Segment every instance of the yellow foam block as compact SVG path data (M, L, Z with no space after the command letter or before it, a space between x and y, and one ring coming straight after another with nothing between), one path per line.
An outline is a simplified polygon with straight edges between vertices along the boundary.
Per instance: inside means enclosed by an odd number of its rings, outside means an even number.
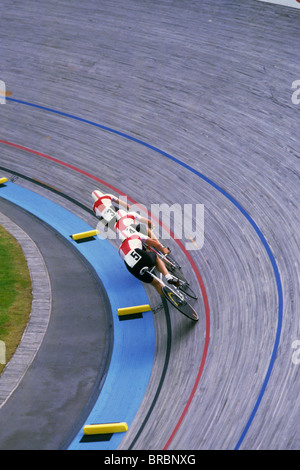
M126 422L120 422L118 423L94 424L90 425L85 425L84 428L84 435L104 434L108 434L125 432L129 429Z
M99 234L99 231L97 230L92 230L90 231L82 232L75 234L72 235L72 239L74 240L78 240L95 236Z
M7 178L3 177L4 178L0 178L0 185L5 183L9 180Z
M118 315L120 316L133 314L146 312L151 310L151 308L150 306L146 304L147 305L131 306L133 307L119 308L118 311Z

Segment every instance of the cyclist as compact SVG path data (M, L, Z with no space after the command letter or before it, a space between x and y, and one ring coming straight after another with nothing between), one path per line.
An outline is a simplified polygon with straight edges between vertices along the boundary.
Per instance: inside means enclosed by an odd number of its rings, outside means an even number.
M152 239L157 240L156 236L154 234L151 229L153 226L152 222L146 218L135 212L127 212L121 209L119 209L116 214L117 221L114 228L117 234L122 241L136 231L143 234ZM164 247L163 253L166 254L170 251Z
M119 254L124 261L127 269L132 274L138 279L153 286L161 296L163 296L161 284L148 273L146 272L142 274L141 273L142 268L147 267L150 269L155 266L166 278L169 284L178 285L179 283L178 279L171 275L168 271L164 263L154 251L148 251L143 248L143 241L148 247L153 247L162 252L166 250L157 239L153 239L142 233L136 232L124 239L119 249Z
M151 221L141 216L135 212L127 212L119 208L122 207L129 211L131 206L112 194L105 194L98 190L92 192L92 197L94 201L93 210L97 217L106 225L107 225L117 233L122 240L131 234L129 233L134 229L145 234L154 239L156 239L156 237L152 231L153 225ZM170 251L166 248L164 248L164 254L166 254Z
M151 230L152 224L149 220L134 212L127 212L121 209L117 210L113 203L124 207L129 210L130 206L112 194L104 194L97 190L92 193L94 201L93 210L98 217L105 222L116 231L122 241L119 251L120 256L124 261L127 268L135 277L142 281L153 285L161 296L162 295L161 284L148 273L140 274L141 269L146 266L150 269L155 266L166 278L169 283L174 285L178 285L178 279L171 275L168 271L164 263L154 251L149 251L143 248L143 241L146 246L153 247L165 254L169 254L169 249L165 247L160 243Z
M92 193L92 197L94 201L93 208L93 210L95 213L99 218L103 218L103 213L107 207L113 207L115 210L114 204L115 204L120 207L121 206L128 210L129 210L130 206L124 201L120 199L112 194L106 193L102 193L102 192L98 190L94 190Z

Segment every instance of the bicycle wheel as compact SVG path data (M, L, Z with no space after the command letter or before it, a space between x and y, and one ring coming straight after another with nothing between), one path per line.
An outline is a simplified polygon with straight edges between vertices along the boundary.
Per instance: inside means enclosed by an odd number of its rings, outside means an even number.
M189 318L194 321L198 321L199 318L198 315L193 308L185 299L184 295L180 295L176 293L175 288L174 290L168 287L169 286L165 286L161 289L166 299L180 312Z
M196 294L188 282L183 282L179 287L180 291L181 291L187 295L191 298L195 300L199 299L198 298Z
M183 274L181 270L176 269L172 271L172 275L178 278L180 282L180 286L178 287L179 289L190 297L196 300L198 298L196 294L190 285L190 284Z

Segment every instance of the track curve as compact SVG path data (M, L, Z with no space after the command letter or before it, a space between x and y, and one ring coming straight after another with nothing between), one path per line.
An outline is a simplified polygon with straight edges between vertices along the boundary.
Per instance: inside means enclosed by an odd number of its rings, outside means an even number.
M4 118L1 139L21 146L2 146L1 165L57 187L85 205L95 184L87 174L92 174L149 207L153 203L205 203L205 243L203 249L192 253L192 258L203 279L210 308L210 342L204 367L198 382L199 366L205 345L205 318L194 329L177 315L170 315L172 338L164 383L143 429L139 429L157 392L157 378L164 367L166 354L166 326L164 316L155 316L157 335L156 360L148 391L134 423L120 446L147 449L299 448L299 426L296 409L298 368L292 361L291 343L299 336L298 308L299 242L296 235L300 217L295 202L299 196L299 173L297 165L296 125L299 109L291 103L290 86L297 77L297 51L293 43L299 34L299 11L243 0L239 4L218 0L212 5L178 2L130 2L126 10L117 1L112 11L110 2L104 1L100 12L92 2L86 2L84 10L79 2L72 6L48 3L44 6L33 0L29 0L21 11L11 10L7 0L1 6L5 22L1 33L5 62L5 81L15 97L0 109ZM85 171L79 175L67 167L25 151L21 147L30 148ZM195 274L179 247L174 244L174 251L195 283ZM61 110L61 115L48 112L44 108ZM90 123L103 123L102 129ZM24 106L23 100L36 106ZM21 22L22 30L14 27Z
M34 292L33 307L29 324L16 353L8 363L1 378L2 391L6 387L9 395L0 408L0 419L5 425L0 428L0 447L4 450L53 450L61 448L82 422L97 397L101 383L108 369L113 339L109 316L110 312L106 294L90 266L87 265L70 244L66 243L58 232L19 206L3 198L1 187L0 203L1 213L3 213L26 231L39 249L49 277L47 286L35 283L39 295ZM90 295L82 297L81 288L74 292L77 282ZM87 340L92 354L85 355ZM50 294L51 300L50 313L47 298ZM38 299L44 295L43 301ZM101 310L101 304L106 307Z

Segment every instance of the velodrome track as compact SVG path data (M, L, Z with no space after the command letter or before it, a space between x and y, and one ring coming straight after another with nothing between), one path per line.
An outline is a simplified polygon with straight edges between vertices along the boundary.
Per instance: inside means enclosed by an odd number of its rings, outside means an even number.
M15 2L4 0L1 4L1 25L2 77L11 95L1 107L1 175L18 178L15 183L65 207L91 226L97 222L85 209L91 206L91 191L97 187L110 191L114 189L149 208L155 203L205 204L205 241L202 249L187 252L178 240L170 240L171 247L198 292L200 319L195 325L176 312L166 310L153 315L156 339L152 372L144 398L127 432L118 444L118 449L299 449L299 366L293 362L293 342L299 338L299 154L297 137L300 107L291 102L292 83L299 78L299 10L247 0L236 2L217 0L213 2L141 1L101 1L101 7L94 2L42 2L27 0L18 9ZM151 307L158 304L157 295L146 287Z

